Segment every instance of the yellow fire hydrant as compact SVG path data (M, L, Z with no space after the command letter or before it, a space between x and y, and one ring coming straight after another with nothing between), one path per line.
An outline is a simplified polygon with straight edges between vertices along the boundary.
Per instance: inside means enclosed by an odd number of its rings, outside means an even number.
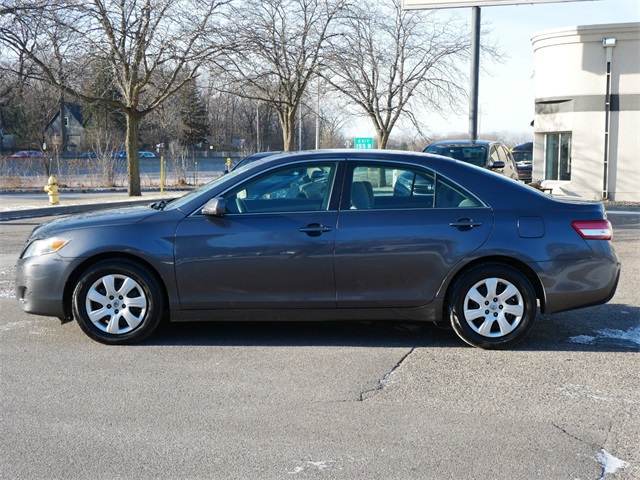
M51 175L48 180L48 184L44 187L44 191L48 194L49 198L49 203L52 205L57 205L59 202L59 188L55 176Z

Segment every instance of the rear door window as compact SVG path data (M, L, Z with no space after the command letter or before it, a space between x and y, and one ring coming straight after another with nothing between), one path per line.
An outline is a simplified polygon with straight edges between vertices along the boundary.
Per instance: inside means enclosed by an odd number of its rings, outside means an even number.
M373 163L361 164L353 167L351 181L345 184L350 186L349 195L344 196L342 208L352 210L380 210L401 209L446 208L483 206L482 202L472 194L461 187L445 179L433 171L412 166Z

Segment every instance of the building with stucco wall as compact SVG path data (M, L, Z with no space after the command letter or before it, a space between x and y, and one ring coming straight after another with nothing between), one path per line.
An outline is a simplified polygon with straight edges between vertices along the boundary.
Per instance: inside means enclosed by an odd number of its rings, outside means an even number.
M571 27L536 34L531 40L535 54L535 80L534 157L533 178L541 180L544 187L552 188L555 193L591 200L640 201L640 23L625 23Z

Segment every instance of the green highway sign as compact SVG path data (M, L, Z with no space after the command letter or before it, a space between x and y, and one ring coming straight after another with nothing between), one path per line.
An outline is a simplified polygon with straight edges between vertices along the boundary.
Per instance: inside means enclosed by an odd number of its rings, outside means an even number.
M373 149L374 147L374 139L371 137L358 137L354 138L354 148L357 149Z

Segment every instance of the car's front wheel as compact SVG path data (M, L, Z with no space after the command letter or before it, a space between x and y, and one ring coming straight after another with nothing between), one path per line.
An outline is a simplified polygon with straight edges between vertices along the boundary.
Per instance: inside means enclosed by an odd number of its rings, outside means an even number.
M523 340L532 328L537 315L537 303L535 293L528 279L519 271L506 265L490 264L474 268L463 274L455 283L448 301L450 321L456 333L467 343L473 346L488 349L504 348L512 346Z
M160 286L155 277L143 267L135 263L123 260L121 261L103 261L92 266L81 275L75 287L72 298L74 317L81 328L89 337L102 343L111 344L127 344L141 341L152 333L159 324L163 309L163 298Z

